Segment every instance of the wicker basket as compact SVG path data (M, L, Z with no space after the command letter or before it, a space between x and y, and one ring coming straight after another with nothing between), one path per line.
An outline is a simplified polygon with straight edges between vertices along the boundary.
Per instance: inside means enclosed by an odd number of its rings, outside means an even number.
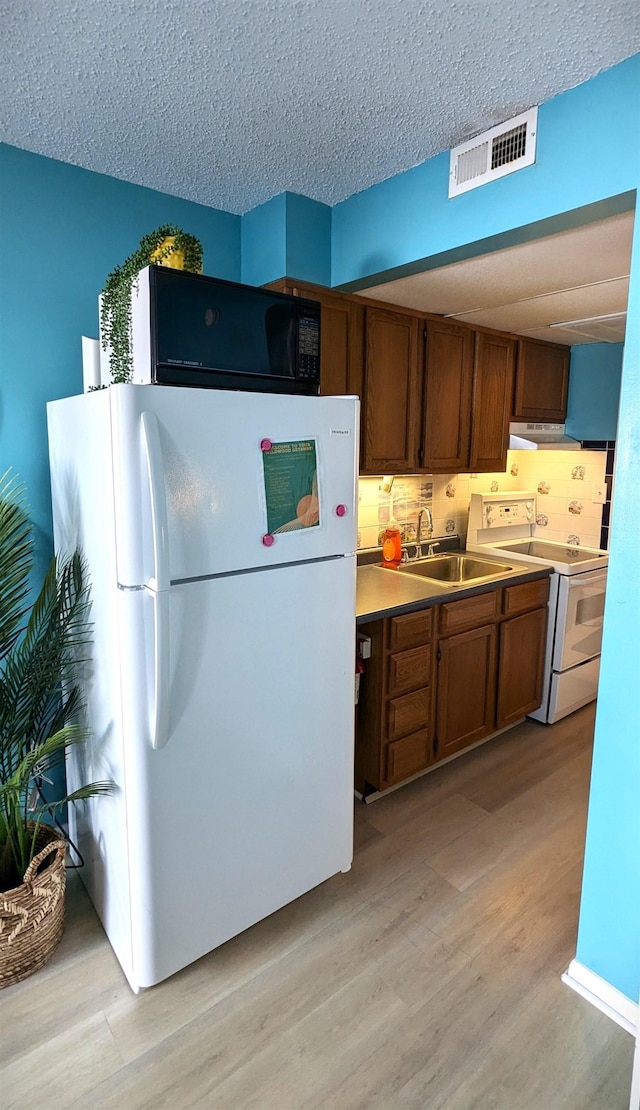
M0 894L0 989L20 981L39 969L48 961L60 940L64 927L66 873L65 868L66 840L50 826L41 826L36 841L38 850L28 867L21 885Z

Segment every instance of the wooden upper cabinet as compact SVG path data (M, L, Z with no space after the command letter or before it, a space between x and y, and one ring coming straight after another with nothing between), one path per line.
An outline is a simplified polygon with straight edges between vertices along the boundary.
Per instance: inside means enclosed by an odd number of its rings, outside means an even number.
M422 466L427 470L451 472L470 471L499 471L505 468L515 363L515 341L509 337L477 331L473 328L444 321L428 321L427 330Z
M307 286L300 283L292 282L283 287L283 291L318 301L321 305L321 350L320 395L362 395L364 310L362 305L345 295L324 291L321 287Z
M505 470L509 436L509 421L514 379L516 347L515 341L508 337L480 332L476 333L472 407L472 427L469 466L472 471L486 471L493 472Z
M513 415L515 419L525 421L564 422L566 418L570 348L527 339L519 339L518 346Z
M422 466L427 470L442 470L453 473L468 468L471 425L471 408L474 350L474 333L471 328L443 321L427 323L425 375L425 403L423 429Z
M365 311L365 346L361 452L361 472L370 474L405 473L417 470L421 417L420 406L421 384L421 340L423 321L408 314L367 307Z

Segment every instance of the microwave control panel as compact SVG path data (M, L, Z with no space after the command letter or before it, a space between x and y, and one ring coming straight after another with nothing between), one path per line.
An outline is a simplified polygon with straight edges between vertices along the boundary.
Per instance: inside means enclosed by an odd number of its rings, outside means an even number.
M318 380L320 368L320 318L310 314L301 314L298 319L298 376L302 379Z

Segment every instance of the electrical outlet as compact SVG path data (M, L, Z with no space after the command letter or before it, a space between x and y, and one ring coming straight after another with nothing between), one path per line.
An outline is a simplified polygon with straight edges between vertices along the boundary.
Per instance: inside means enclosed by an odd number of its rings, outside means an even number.
M592 499L593 503L602 505L606 503L606 485L598 485L594 486L593 495Z

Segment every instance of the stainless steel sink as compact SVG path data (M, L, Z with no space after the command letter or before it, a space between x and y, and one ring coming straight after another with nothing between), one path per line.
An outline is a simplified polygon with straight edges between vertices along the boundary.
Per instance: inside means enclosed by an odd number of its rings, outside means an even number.
M399 565L398 570L403 573L417 575L446 585L455 586L503 576L514 568L508 564L464 554L446 553L441 555L428 557Z

